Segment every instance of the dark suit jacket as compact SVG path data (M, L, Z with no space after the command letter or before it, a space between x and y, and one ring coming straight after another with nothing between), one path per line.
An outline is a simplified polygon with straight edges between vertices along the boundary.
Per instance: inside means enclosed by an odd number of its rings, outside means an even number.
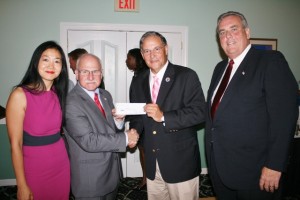
M71 180L72 192L76 198L83 197L97 197L106 195L116 189L122 175L121 166L121 161L118 152L126 152L126 137L124 133L116 128L111 111L114 107L111 95L105 90L99 88L101 101L106 114L106 120L92 99L77 83L73 90L67 95L66 114L66 123L64 130L67 139L71 164Z
M207 107L206 126L206 148L208 163L210 167L211 145L213 146L215 161L218 173L225 185L233 189L249 189L258 187L261 170L264 166L277 171L285 171L287 163L289 148L294 131L298 112L297 102L296 104L298 85L283 55L277 51L270 51L258 50L251 48L238 68L231 81L215 114L214 120L210 118L211 100L214 91L226 67L228 61L224 60L217 65L213 74L207 97L208 101Z
M169 63L160 86L158 97L156 102L164 113L165 122L165 126L161 123L156 122L151 118L145 115L131 119L130 126L137 129L139 133L144 130L145 134L144 143L146 170L146 177L153 180L155 175L156 167L156 160L157 160L163 179L169 183L177 183L191 179L199 175L201 169L200 164L200 159L197 135L197 125L204 121L205 100L199 79L196 73L191 69ZM147 70L136 77L135 82L131 89L132 94L131 98L132 102L151 103L151 97L149 85L149 75L150 71Z

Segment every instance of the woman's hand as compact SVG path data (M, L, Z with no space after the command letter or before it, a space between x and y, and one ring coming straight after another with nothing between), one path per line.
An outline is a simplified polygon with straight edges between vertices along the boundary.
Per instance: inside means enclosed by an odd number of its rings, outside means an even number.
M17 199L20 200L33 200L33 194L29 187L26 185L27 186L18 187L17 195Z

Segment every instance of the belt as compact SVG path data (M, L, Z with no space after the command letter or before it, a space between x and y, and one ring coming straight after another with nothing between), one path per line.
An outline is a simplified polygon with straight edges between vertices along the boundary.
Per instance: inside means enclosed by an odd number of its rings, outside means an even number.
M58 141L61 137L60 132L56 133L52 135L46 136L33 136L29 134L25 131L23 131L23 145L26 146L40 146L52 144Z

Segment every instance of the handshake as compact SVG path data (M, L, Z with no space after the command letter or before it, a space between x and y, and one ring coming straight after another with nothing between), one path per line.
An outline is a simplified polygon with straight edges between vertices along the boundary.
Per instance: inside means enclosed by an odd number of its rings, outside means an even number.
M139 135L136 130L137 129L129 129L131 130L127 130L126 133L128 137L128 147L132 148L135 147L139 139Z

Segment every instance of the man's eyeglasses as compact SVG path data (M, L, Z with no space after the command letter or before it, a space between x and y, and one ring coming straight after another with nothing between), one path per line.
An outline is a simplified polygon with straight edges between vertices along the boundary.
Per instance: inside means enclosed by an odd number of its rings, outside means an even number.
M147 56L151 54L152 53L153 54L157 54L161 53L161 52L164 47L165 46L157 46L159 47L155 47L155 48L151 50L147 49L143 49L142 52L145 56Z
M79 74L81 74L83 76L89 76L91 73L94 77L96 75L100 75L102 73L101 70L95 70L91 71L87 70L78 70Z

